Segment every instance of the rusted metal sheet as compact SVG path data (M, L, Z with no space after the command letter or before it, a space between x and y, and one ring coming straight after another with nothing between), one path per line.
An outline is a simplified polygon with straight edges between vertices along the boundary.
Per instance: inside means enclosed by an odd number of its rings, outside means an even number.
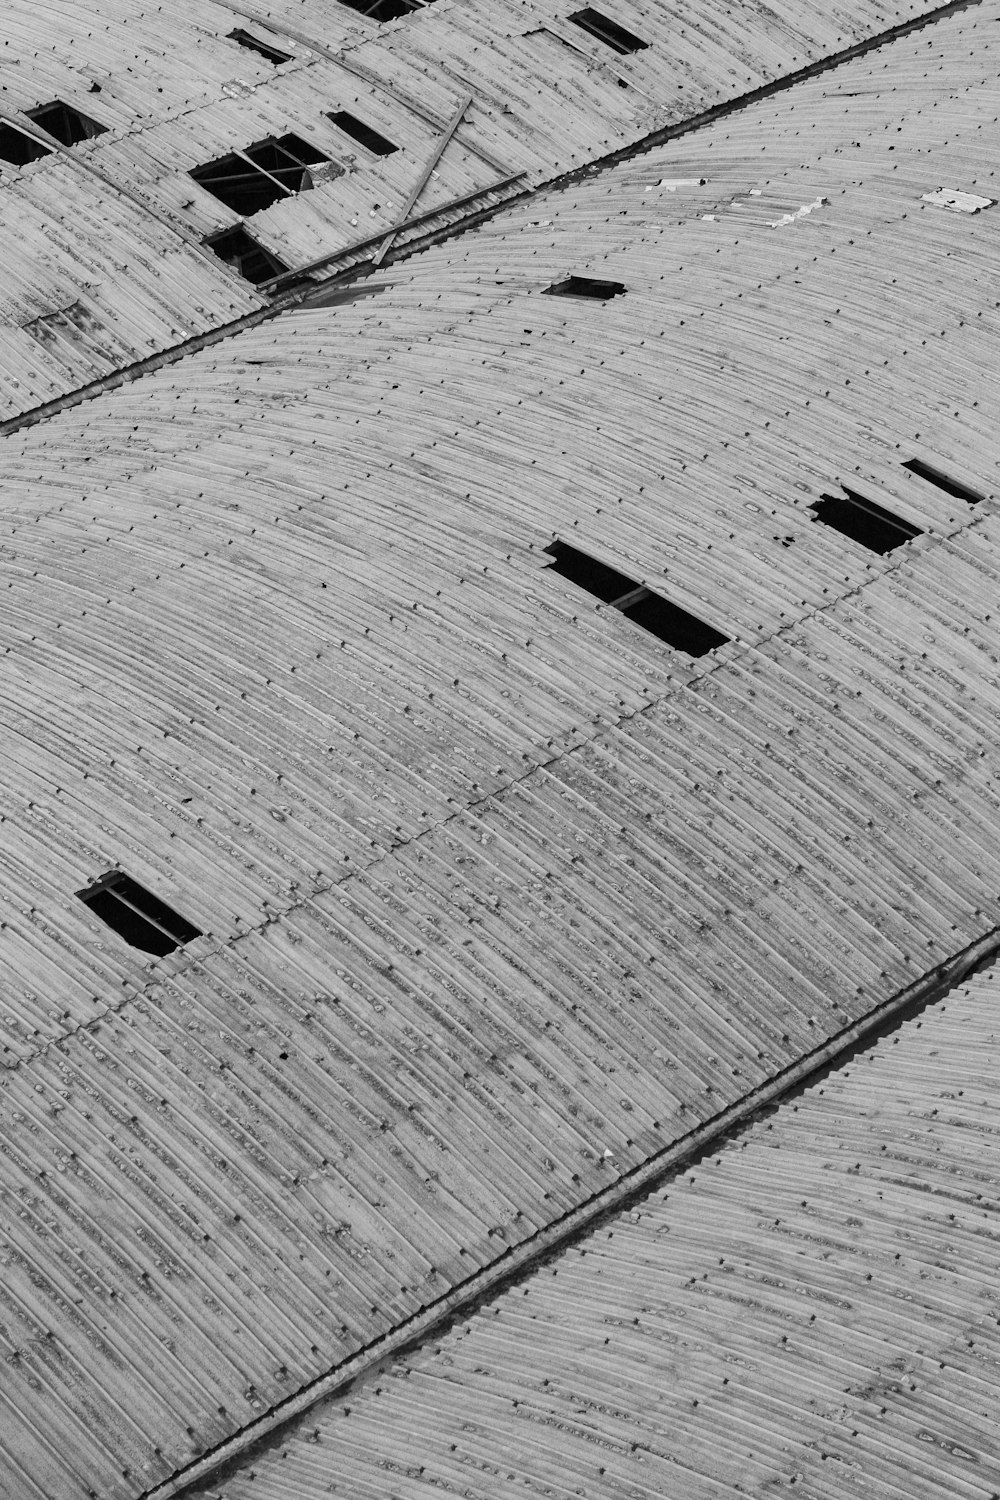
M363 258L348 248L368 231L389 231L419 167L462 97L473 94L473 105L424 192L423 208L439 210L439 230L503 201L515 188L496 189L501 178L537 185L860 40L934 8L920 0L894 10L858 6L833 18L815 4L790 16L765 7L756 12L632 6L623 20L650 43L644 50L624 57L544 3L498 11L494 5L435 3L383 26L338 3L245 5L185 0L161 10L144 9L130 0L98 0L83 17L70 0L38 7L16 0L6 13L4 117L32 128L25 113L57 100L85 115L101 133L52 149L35 161L0 160L0 232L6 247L0 416L19 414L122 369L266 305L269 299L239 272L251 262L215 254L203 241L244 225L253 243L290 270L342 251L341 270ZM328 158L304 189L249 215L227 206L194 182L190 172L224 155L292 132ZM39 342L22 328L77 303L87 308L93 338ZM400 147L381 158L338 129L329 116L346 108Z
M994 256L990 215L942 214L921 194L988 169L992 75L961 17L894 48L895 92L873 98L886 58L862 59L750 114L532 203L365 283L372 299L297 312L4 442L0 746L5 1194L11 1416L2 1438L19 1497L138 1496L375 1340L997 924L999 877L992 764L997 706L994 315L976 302ZM716 654L691 660L547 568L560 537L729 635ZM156 962L125 946L74 894L117 866L184 915L203 935ZM814 502L845 482L923 533L884 557L815 521ZM571 274L623 281L628 292L601 304L543 294ZM915 113L932 60L969 86L941 82L937 110ZM767 224L820 197L829 202L778 232Z
M735 1487L753 1493L792 1486L822 1498L990 1494L1000 1482L994 1390L999 1357L994 1206L1000 1187L995 1109L997 978L991 969L746 1131L431 1344L397 1358L321 1407L242 1467L188 1493L226 1500L317 1500L320 1496L510 1496L551 1491L581 1495L716 1496Z

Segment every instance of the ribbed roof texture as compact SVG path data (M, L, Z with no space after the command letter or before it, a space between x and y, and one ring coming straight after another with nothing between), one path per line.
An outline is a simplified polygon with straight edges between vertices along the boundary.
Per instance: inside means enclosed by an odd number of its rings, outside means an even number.
M473 1499L510 1495L669 1497L804 1494L819 1500L962 1497L988 1500L1000 1486L995 1398L1000 1352L997 1215L1000 1208L1000 1145L996 1117L998 980L991 969L744 1132L648 1200L620 1216L431 1344L396 1360L310 1415L278 1444L197 1493L233 1500L312 1500L336 1494L363 1500L418 1500L445 1492Z
M5 441L0 745L5 771L0 878L4 979L3 1185L5 1470L15 1500L142 1495L719 1112L998 924L996 740L1000 542L994 498L997 304L988 297L997 221L924 202L940 186L988 195L998 126L994 4L959 15L675 145L532 204L366 283L366 300L293 313ZM732 638L695 661L547 568L553 537L592 553ZM116 865L175 907L204 934L163 960L143 961L73 895ZM922 533L883 557L815 520L809 507L844 481ZM622 281L628 290L604 304L542 294L570 273ZM974 488L974 504L902 467L915 456Z
M440 211L413 233L423 234L776 79L935 8L926 0L830 7L812 1L793 5L615 4L614 14L649 46L624 56L567 19L575 8L539 0L513 5L443 0L383 26L336 0L287 0L272 6L189 0L144 9L132 0L63 0L40 7L31 0L9 0L5 10L1 122L15 120L35 131L23 113L59 99L105 131L19 167L0 159L0 233L6 265L0 316L0 418L24 411L267 305L269 299L202 243L205 236L244 222L242 215L193 181L190 171L272 137L296 134L334 164L317 172L312 186L244 218L252 238L293 269L393 225L445 125L466 93L474 102L413 212ZM400 148L381 158L343 132L328 116L346 109ZM279 65L229 36L236 29L291 57ZM514 174L524 175L497 193L492 186Z

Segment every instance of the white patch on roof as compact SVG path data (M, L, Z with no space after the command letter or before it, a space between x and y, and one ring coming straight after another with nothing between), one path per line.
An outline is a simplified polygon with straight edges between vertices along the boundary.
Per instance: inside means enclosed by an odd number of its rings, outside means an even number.
M806 216L829 201L825 196L821 196L809 204L803 206L793 213L786 214L776 221L769 221L769 227L780 227Z
M953 189L939 188L933 192L922 195L923 200L953 211L968 213L977 213L994 204L996 200Z

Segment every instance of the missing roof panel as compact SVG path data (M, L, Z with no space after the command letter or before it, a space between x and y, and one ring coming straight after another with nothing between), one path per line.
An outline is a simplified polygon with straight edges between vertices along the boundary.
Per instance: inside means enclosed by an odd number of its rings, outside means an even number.
M615 296L623 294L627 291L625 284L615 281L603 280L582 276L572 275L545 288L543 294L592 299L605 301Z
M649 44L616 22L594 9L589 7L568 15L568 19L620 54L626 54L647 48Z
M75 894L103 921L134 947L158 956L163 956L201 935L201 931L130 877L119 871L109 871L90 886Z
M256 285L287 272L289 268L274 255L256 242L241 225L204 240L205 245L247 280Z
M191 170L190 174L197 183L241 216L248 217L282 199L312 186L309 168L329 160L311 144L290 133L278 138L270 138Z
M292 55L284 52L258 39L244 29L237 28L227 34L229 39L233 40L245 49L254 51L267 60L277 66L292 59Z
M373 128L349 112L343 110L329 113L328 117L336 127L367 149L378 156L386 156L398 150L397 146Z
M547 566L601 600L619 609L629 619L673 647L697 658L726 643L730 638L673 603L615 569L568 544L557 540L544 549L555 560Z
M843 485L844 494L839 496L824 495L811 507L817 520L873 551L883 555L922 534L921 530L876 503Z
M974 489L917 458L903 462L902 466L953 497L962 499L971 505L979 504L985 497Z
M344 4L377 22L386 22L400 18L423 8L431 0L340 0Z
M26 111L26 116L66 146L72 146L84 140L93 138L106 132L106 127L60 100Z
M52 153L51 148L11 125L0 123L0 158L19 167Z

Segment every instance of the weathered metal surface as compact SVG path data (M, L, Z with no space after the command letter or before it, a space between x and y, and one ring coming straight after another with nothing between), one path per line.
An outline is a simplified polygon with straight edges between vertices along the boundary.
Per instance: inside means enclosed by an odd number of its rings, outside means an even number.
M715 1497L725 1493L769 1494L789 1488L827 1499L992 1495L1000 1485L1000 1445L995 1396L999 1354L996 1207L1000 1192L1000 1149L995 1108L999 982L991 969L745 1132L648 1200L614 1220L438 1340L393 1362L321 1408L237 1471L191 1493L227 1500L313 1500L337 1494L364 1500L459 1493L471 1500L537 1494Z
M890 92L882 53L633 164L534 203L365 284L370 300L298 312L4 443L0 751L5 769L0 875L5 1080L2 1097L8 1418L1 1441L16 1500L141 1493L679 1136L998 922L996 739L1000 542L993 494L996 312L980 292L994 257L992 214L946 214L921 199L940 180L975 189L994 153L996 76L974 26L995 6L896 44ZM695 664L545 568L558 535L721 628L733 641ZM126 947L72 894L118 864L205 933L157 963ZM884 558L812 521L809 504L844 478L925 533ZM541 295L570 273L622 280L628 293L601 305ZM972 506L902 466L916 455L985 496ZM768 225L820 197L828 204L775 230Z
M934 8L924 0L908 0L899 8L855 4L832 17L817 3L784 15L772 7L632 6L627 19L651 42L646 50L623 58L542 3L510 7L443 0L382 27L335 0L292 0L260 7L192 0L147 9L130 0L52 0L44 6L13 0L5 9L3 118L24 119L23 112L59 98L98 121L106 133L19 167L0 160L0 236L5 247L4 291L0 306L0 417L23 412L267 304L265 297L202 244L204 237L240 223L240 216L193 182L191 169L269 137L295 132L332 159L335 166L312 187L249 217L250 235L292 269L348 246L367 230L387 230L458 100L472 91L475 103L424 192L425 207L439 208L442 228L516 190L493 190L498 179L522 172L535 185L857 42ZM375 157L329 121L338 108L354 111L401 147L389 157ZM25 328L74 304L85 310L89 338L40 342ZM231 39L241 29L291 55L280 65ZM451 211L446 205L472 194L476 202Z

